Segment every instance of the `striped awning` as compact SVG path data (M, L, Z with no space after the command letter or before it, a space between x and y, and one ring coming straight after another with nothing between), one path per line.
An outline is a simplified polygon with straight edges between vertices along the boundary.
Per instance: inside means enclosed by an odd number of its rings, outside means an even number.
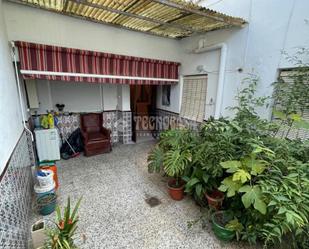
M178 82L178 70L180 63L168 61L121 55L91 51L47 45L19 41L15 43L18 48L21 67L21 73L24 79L38 79L55 80L75 82L107 83L118 84L142 84L153 85L172 84Z

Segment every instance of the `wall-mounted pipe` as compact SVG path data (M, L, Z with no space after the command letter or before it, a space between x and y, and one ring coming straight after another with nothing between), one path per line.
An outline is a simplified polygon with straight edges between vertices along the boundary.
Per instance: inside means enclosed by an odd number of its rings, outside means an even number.
M24 109L24 103L21 91L20 83L19 78L17 63L16 54L16 48L14 43L12 40L11 44L12 48L12 54L14 62L15 72L18 89L18 92L20 105L22 116L22 120L24 128L26 131L27 132L30 134L32 142L34 141L34 138L32 133L28 127L27 128L26 121L27 121L25 116Z
M192 52L197 53L202 53L220 49L220 62L219 71L218 82L216 100L215 111L214 118L217 119L222 115L222 107L223 97L224 87L225 69L226 65L227 49L227 45L224 43L221 43L217 44L200 48L197 49Z

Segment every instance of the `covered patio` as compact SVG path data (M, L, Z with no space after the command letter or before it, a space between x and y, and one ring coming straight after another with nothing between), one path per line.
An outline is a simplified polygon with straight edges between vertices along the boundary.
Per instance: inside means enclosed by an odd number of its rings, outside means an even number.
M229 249L277 248L309 249L309 244L309 71L308 0L9 0L0 0L0 249L99 249L104 248L161 249Z

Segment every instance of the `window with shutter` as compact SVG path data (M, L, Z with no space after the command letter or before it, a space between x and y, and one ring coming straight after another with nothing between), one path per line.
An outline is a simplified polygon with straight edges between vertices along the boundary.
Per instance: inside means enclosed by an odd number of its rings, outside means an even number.
M309 91L309 70L299 70L299 68L294 68L290 69L285 69L280 71L279 76L279 82L286 85L282 88L282 91L290 91L291 88L295 87L295 84L298 84L298 81L301 80L306 84L308 85L308 87L307 91ZM279 137L284 136L288 133L288 138L293 139L299 138L303 140L308 139L309 139L309 132L307 129L299 128L292 126L291 128L283 126L282 126L278 133L277 134ZM309 98L308 101L303 107L302 114L298 109L297 113L301 115L304 120L309 121ZM280 110L281 108L281 104L279 100L278 99L274 99L274 109L276 110Z
M201 76L197 75L198 76L185 76L183 83L183 90L181 108L180 116L187 119L196 121L201 122L204 120L205 112L206 99L207 85L207 76L205 75Z

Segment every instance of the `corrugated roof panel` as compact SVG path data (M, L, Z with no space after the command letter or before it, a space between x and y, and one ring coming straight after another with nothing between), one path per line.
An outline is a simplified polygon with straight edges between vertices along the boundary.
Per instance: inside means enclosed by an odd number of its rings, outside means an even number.
M121 21L118 21L115 23L121 25L125 27L139 30L148 31L148 30L153 28L157 26L157 25L152 22L148 22L140 19L130 17L126 17L125 19Z
M193 14L182 18L173 22L184 26L191 27L195 30L197 31L201 30L206 31L214 29L219 28L226 26L227 25L223 22L219 22L209 18L203 17Z
M190 36L190 35L233 26L240 27L246 22L243 19L231 17L206 8L201 7L195 4L181 0L7 0L16 3L22 3L33 7L37 7L64 14L98 22L122 27L133 30L145 32L167 37L176 38L181 38Z
M176 9L172 8L152 2L151 3L145 6L140 6L140 8L138 9L129 9L128 12L137 14L151 18L161 21L165 21L166 22L174 19L179 17L183 15L183 12Z
M168 36L167 35L173 38L186 37L184 36L190 35L190 32L181 31L178 29L167 27L160 26L160 27L154 29L151 31L158 35L164 36Z

